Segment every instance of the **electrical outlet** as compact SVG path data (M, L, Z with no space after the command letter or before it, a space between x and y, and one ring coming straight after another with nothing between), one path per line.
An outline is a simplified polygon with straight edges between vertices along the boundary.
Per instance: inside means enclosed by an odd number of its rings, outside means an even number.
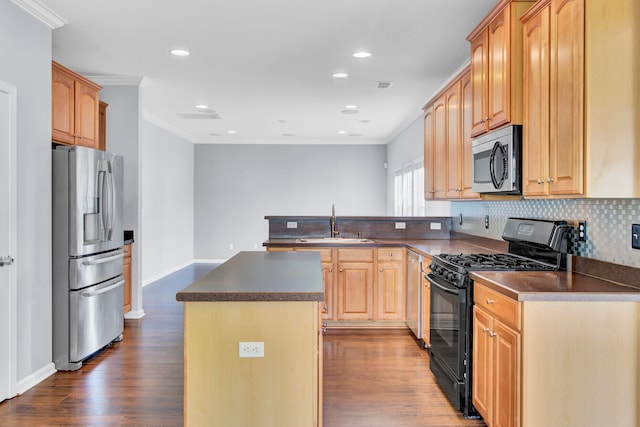
M297 229L297 222L293 221L291 222L287 222L286 227L287 225L287 229Z
M586 240L586 222L584 221L580 221L578 224L578 241L583 242L587 241Z
M234 248L234 247L233 243L230 243L229 246L229 250L233 250Z
M258 249L258 244L256 243L253 244L253 249Z
M430 230L441 230L442 228L442 224L439 222L431 222L430 225Z
M239 358L264 358L264 342L239 342Z
M632 224L632 237L631 241L632 245L632 248L636 249L640 249L640 224Z
M404 222L396 222L395 225L395 229L406 229L406 223Z
M489 215L485 215L484 221L484 225L485 229L489 229Z

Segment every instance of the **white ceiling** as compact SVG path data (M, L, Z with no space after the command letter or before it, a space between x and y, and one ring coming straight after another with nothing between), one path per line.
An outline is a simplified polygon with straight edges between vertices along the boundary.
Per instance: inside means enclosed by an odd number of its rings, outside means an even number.
M262 0L39 0L67 23L53 31L53 59L84 75L146 78L149 84L143 87L143 110L146 117L197 143L387 143L420 115L422 106L469 57L469 46L465 38L498 1L494 0ZM179 117L180 113L197 113L196 104L205 104L220 115L222 119L187 119ZM169 54L171 48L190 49L191 56L180 59ZM352 58L352 52L370 50L374 55L367 59ZM358 105L358 114L340 113L348 103ZM350 74L345 80L332 79L331 75L339 70ZM393 81L392 87L377 89L377 81ZM337 134L338 129L347 131L346 135Z

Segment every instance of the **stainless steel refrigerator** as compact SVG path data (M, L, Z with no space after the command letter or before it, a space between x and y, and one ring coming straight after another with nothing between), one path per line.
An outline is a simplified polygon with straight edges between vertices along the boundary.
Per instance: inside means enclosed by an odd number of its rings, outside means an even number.
M53 320L53 360L57 370L76 370L82 366L82 361L112 342L121 340L124 328L123 305L124 280L123 275L123 157L102 151L78 146L56 146L52 152L52 200Z

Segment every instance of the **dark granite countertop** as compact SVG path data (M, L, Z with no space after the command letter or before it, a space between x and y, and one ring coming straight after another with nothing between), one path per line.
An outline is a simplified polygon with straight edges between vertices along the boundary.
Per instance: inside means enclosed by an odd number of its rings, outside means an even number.
M470 277L475 280L480 280L491 289L518 301L621 301L640 302L640 289L613 282L592 277L581 274L563 271L553 272L491 272L483 271L470 273Z
M223 301L324 301L324 286L319 252L240 252L229 260L181 291L177 293L176 300L186 302Z
M289 239L279 238L265 241L262 246L275 248L290 247L346 248L397 247L404 247L413 250L430 259L435 255L443 253L481 253L504 252L507 250L506 242L488 239L469 240L455 239L402 240L388 239L370 239L371 243L335 243L331 242L323 243L309 243L301 242L296 239Z

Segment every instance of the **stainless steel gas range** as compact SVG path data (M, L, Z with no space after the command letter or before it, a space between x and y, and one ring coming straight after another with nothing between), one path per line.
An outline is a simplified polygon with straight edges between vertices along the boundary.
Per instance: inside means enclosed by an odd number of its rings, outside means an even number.
M502 238L509 243L508 253L488 254L442 254L434 256L429 267L431 271L425 276L431 284L430 338L430 368L439 384L457 409L467 417L479 417L477 412L471 401L471 374L473 360L472 349L472 326L473 284L469 277L469 271L540 271L565 269L568 240L568 224L564 221L556 221L516 218L508 218Z

